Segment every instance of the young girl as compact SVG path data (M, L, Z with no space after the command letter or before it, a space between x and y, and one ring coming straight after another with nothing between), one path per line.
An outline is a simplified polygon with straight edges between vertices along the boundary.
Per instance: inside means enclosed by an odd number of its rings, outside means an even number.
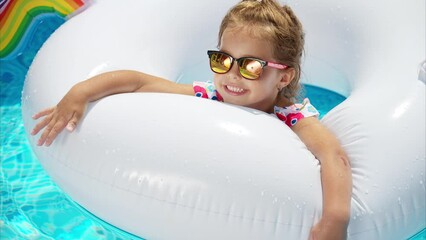
M179 84L140 72L124 70L104 73L75 85L71 89L55 107L44 110L34 115L34 119L44 118L32 131L33 136L43 129L38 145L50 145L58 134L65 128L72 132L83 115L88 103L112 94L132 92L160 92L192 95L256 109L274 114L294 131L321 163L321 176L323 192L323 206L322 219L311 229L311 239L346 239L346 231L349 220L352 182L350 167L347 157L335 136L322 126L316 117L318 113L306 98L302 104L293 104L299 88L299 82L304 41L304 34L300 22L288 6L281 7L275 0L243 0L232 8L224 18L220 27L218 51L208 51L211 69L214 73L214 82L196 82L192 85Z

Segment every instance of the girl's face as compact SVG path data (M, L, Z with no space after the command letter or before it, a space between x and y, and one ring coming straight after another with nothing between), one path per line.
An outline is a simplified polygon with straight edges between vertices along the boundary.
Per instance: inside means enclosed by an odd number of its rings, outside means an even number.
M223 97L224 102L252 108L267 112L273 112L273 107L275 104L278 93L278 89L285 87L292 79L285 71L269 67L264 67L260 78L253 80L247 80L241 76L237 62L234 62L229 72L222 74L214 74L214 82L218 92ZM239 29L227 28L223 33L221 41L220 51L226 52L237 59L241 57L254 57L267 61L278 62L273 57L271 44L268 41L255 38L251 35L243 28Z

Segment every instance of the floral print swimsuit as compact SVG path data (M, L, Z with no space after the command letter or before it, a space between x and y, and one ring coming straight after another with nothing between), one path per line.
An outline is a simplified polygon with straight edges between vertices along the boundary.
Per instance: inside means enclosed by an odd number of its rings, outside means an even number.
M307 117L318 117L319 113L315 107L309 102L309 99L305 98L302 103L297 103L287 107L282 107L274 106L274 114L289 127L293 126L300 120ZM219 101L223 102L223 99L217 91L213 83L214 82L194 82L193 87L195 96L208 99Z

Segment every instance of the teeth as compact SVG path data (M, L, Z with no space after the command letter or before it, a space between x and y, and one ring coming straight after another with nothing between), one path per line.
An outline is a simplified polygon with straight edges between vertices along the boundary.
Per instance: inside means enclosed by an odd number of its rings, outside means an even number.
M244 89L236 87L230 86L226 86L228 90L229 90L233 92L240 93L244 91Z

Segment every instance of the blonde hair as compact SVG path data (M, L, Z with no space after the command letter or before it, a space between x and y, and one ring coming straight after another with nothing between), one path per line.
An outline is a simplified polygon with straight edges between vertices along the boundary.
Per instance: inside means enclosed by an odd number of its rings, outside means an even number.
M262 38L268 41L272 44L274 58L279 62L295 69L296 73L294 79L284 88L280 91L279 95L293 101L298 96L300 88L301 64L301 60L304 50L304 34L302 26L300 22L290 7L286 5L282 6L274 0L243 0L228 11L221 24L219 34L219 47L221 44L221 38L226 28L242 27L250 31L253 36Z

